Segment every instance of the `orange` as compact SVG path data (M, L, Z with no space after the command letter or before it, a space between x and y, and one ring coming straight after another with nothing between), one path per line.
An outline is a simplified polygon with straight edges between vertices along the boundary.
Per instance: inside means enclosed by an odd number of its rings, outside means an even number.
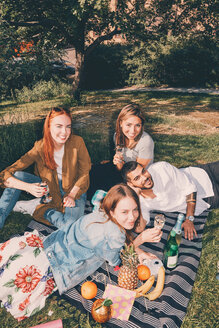
M147 280L151 275L150 269L145 265L142 264L137 267L138 272L138 276L139 280Z
M97 286L94 282L90 281L87 281L83 283L81 287L81 293L82 297L84 297L86 299L91 299L95 297L97 293Z

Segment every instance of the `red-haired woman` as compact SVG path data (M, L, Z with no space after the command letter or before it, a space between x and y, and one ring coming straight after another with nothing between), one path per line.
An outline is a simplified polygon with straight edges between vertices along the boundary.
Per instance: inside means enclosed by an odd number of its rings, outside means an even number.
M33 215L36 220L46 223L50 222L58 228L69 221L77 220L84 212L86 197L86 192L89 186L89 172L91 165L89 154L82 138L73 134L71 129L72 119L69 111L61 108L53 108L47 116L44 125L44 133L43 138L35 143L33 148L12 165L2 171L0 175L3 187L6 187L0 199L0 228L2 228L7 217L13 209L17 211L25 212ZM30 201L17 201L22 190L26 191L37 198ZM44 185L48 186L50 194L50 202L46 203L42 203L43 197L47 191ZM35 165L35 175L22 171L34 163Z

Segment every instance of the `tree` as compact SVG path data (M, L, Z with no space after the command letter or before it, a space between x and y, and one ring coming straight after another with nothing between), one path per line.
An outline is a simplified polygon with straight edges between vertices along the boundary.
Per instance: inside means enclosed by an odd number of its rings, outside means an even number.
M210 0L129 0L40 0L36 1L28 0L2 0L1 8L2 18L4 22L16 29L16 33L22 36L23 40L33 41L36 46L43 51L50 49L61 49L69 45L74 46L76 53L76 57L75 78L73 84L74 91L83 88L84 64L86 59L93 50L102 42L112 40L115 35L121 34L129 41L136 42L136 40L140 40L144 42L153 38L158 39L163 35L175 35L192 33L196 32L213 34L215 30L215 18L213 14L215 12L216 0Z

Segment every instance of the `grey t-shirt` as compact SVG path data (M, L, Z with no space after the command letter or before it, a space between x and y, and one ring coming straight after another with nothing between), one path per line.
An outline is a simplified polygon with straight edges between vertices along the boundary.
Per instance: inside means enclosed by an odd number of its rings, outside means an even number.
M154 157L154 144L153 140L149 134L144 131L140 139L134 148L131 149L126 147L122 148L123 157L125 162L134 161L138 158L145 159L151 159L151 161L149 165L153 163ZM114 136L114 143L115 141L115 134Z

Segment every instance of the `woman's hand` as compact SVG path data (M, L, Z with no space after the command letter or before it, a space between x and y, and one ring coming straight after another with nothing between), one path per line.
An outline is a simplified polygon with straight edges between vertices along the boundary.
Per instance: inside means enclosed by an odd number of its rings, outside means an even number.
M156 255L153 254L148 252L148 253L146 252L144 252L138 255L138 256L140 264L143 264L144 260L157 259L158 259Z
M124 163L123 154L121 152L117 152L117 154L116 152L113 158L113 164L117 166L117 165L120 166L122 165L122 167Z
M74 196L73 198L70 194L66 196L63 198L63 203L64 207L75 207L75 201Z
M144 260L153 259L158 259L157 256L151 253L146 252L141 249L138 247L136 247L135 250L138 255L138 257L140 264L144 264L143 263Z
M160 242L161 238L163 233L161 229L153 228L149 228L151 229L146 229L141 233L143 242Z
M42 186L40 186L40 183L28 183L26 189L26 191L33 195L34 196L38 198L41 197L46 194L47 190L46 187Z

